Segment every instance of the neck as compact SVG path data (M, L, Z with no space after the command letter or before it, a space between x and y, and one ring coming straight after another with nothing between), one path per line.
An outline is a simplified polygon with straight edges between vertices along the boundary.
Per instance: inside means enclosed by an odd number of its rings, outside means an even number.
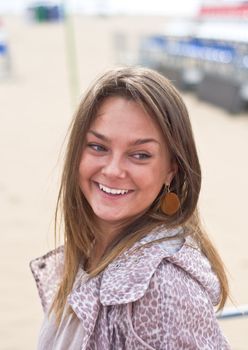
M91 249L90 256L86 264L87 269L91 270L97 267L98 264L105 252L113 241L117 238L121 228L120 224L112 224L102 221L98 219L96 222L97 225L99 230L99 233L95 239L94 244Z
M100 218L95 217L95 222L96 226L98 229L98 234L95 238L94 244L90 253L90 257L88 261L88 267L93 268L97 267L98 263L101 259L105 252L109 247L114 240L117 239L120 234L121 230L132 221L136 218L133 217L132 219L124 220L121 222L114 223L110 223L100 219Z
M99 229L99 233L100 233L96 239L95 244L103 246L105 250L109 245L110 245L112 241L116 239L120 233L120 229L124 226L119 223L109 223L98 219L97 221L97 225Z

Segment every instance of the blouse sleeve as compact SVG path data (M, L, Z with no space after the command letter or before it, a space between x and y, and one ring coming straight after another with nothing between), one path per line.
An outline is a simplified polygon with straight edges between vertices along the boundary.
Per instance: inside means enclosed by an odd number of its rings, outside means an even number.
M216 319L214 309L210 298L208 294L201 284L189 274L179 267L165 260L163 260L155 272L150 282L149 288L143 297L132 304L132 328L137 338L149 345L151 349L163 350L167 349L188 350L198 349L205 350L226 350L230 349L229 345L222 334Z
M55 296L59 283L60 283L63 270L63 263L64 259L63 248L62 246L54 250L41 257L35 259L30 262L30 267L36 283L41 302L44 312L48 311L49 308Z

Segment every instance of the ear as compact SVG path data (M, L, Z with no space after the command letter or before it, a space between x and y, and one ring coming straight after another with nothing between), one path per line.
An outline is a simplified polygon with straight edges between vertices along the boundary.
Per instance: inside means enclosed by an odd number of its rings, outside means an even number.
M171 186L170 185L175 175L177 174L178 170L178 163L177 165L176 161L172 161L171 164L171 166L166 176L165 183L167 186Z

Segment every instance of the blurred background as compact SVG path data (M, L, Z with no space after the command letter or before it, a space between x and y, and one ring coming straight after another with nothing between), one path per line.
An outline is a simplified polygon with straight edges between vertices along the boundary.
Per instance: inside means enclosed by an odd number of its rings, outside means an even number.
M0 350L30 350L36 348L37 335L43 316L35 284L29 269L29 261L53 249L53 220L65 145L66 132L76 106L88 85L104 70L115 65L127 65L138 64L154 68L172 80L182 93L190 114L203 171L203 185L200 200L200 210L204 225L221 253L229 274L233 303L229 302L227 306L234 308L248 304L248 256L247 252L248 236L247 204L248 192L248 159L248 1L238 1L162 0L144 1L132 0L69 0L62 2L40 2L20 0L0 0L0 153L1 165L0 188L0 245L1 249L0 318ZM248 317L220 320L220 324L234 350L248 350Z

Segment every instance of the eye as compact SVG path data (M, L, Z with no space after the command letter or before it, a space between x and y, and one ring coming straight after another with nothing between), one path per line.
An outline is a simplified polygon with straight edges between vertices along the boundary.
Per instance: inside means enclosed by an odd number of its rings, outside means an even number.
M87 144L87 148L88 147L93 150L97 152L104 152L108 150L103 146L99 144L92 143L88 143L90 144Z
M146 160L152 157L150 156L152 155L145 153L136 153L132 155L135 159L140 160Z

